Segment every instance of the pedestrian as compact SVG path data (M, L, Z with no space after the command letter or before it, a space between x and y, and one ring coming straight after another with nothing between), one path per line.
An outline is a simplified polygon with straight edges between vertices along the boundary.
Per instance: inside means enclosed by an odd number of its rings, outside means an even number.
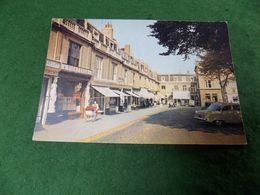
M95 121L98 113L99 107L99 106L96 102L95 100L92 106L93 120Z

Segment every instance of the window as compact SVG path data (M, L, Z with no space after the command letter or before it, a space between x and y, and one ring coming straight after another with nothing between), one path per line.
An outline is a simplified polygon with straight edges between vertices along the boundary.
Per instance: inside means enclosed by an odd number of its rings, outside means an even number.
M145 66L141 65L141 72L144 72L144 67Z
M187 86L185 85L183 85L183 91L186 91L187 90Z
M178 81L182 82L180 81L182 81L182 76L178 76Z
M212 86L211 80L206 80L206 86L207 88L211 88Z
M100 34L99 39L100 42L104 43L104 35L102 34Z
M112 78L114 81L117 80L117 64L113 63L112 64L113 68L112 66L113 70L112 68L113 73L112 71L113 78Z
M180 90L179 89L179 88L176 84L174 87L175 92L176 91Z
M189 82L190 81L190 77L188 76L186 76L186 81Z
M210 94L205 94L205 98L206 102L210 102L211 101L211 97Z
M161 78L162 81L165 81L165 77L163 75Z
M103 59L101 57L97 56L96 57L96 65L95 63L96 67L96 71L97 69L96 75L99 80L100 78L101 80L102 76L103 62L102 64Z
M125 83L127 83L127 78L128 80L127 75L128 77L127 70L128 69L125 69L125 75L124 73L125 79Z
M166 89L165 85L163 85L162 84L161 89Z
M74 66L78 66L79 64L80 48L81 46L78 44L74 42L70 42L69 49L68 60L68 64Z
M191 92L195 92L195 87L193 86L191 86L190 90Z
M212 101L217 102L218 101L218 97L217 94L212 94Z

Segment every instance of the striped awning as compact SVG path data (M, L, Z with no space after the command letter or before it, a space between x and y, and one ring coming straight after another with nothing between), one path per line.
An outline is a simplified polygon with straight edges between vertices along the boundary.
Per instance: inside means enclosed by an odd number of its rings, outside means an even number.
M93 86L92 86L94 89L106 97L121 97L113 91L107 87Z

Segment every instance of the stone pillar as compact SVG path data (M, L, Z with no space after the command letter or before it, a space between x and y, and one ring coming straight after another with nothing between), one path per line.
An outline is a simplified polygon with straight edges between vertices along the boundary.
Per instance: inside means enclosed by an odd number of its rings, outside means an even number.
M90 102L90 83L89 81L85 89L85 107L89 106Z
M55 103L57 99L57 85L58 77L54 77L53 81L51 85L50 92L50 99L49 104L48 113L55 113L56 109L55 108Z

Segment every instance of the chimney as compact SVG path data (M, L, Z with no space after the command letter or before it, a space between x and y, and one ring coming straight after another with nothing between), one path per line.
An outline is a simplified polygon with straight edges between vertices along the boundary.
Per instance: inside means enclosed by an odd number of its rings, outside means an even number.
M124 51L130 56L131 55L131 51L129 43L128 45L127 43L124 47Z
M111 39L113 39L113 29L112 24L108 23L106 24L105 25L103 29L102 30L103 35L104 34Z

